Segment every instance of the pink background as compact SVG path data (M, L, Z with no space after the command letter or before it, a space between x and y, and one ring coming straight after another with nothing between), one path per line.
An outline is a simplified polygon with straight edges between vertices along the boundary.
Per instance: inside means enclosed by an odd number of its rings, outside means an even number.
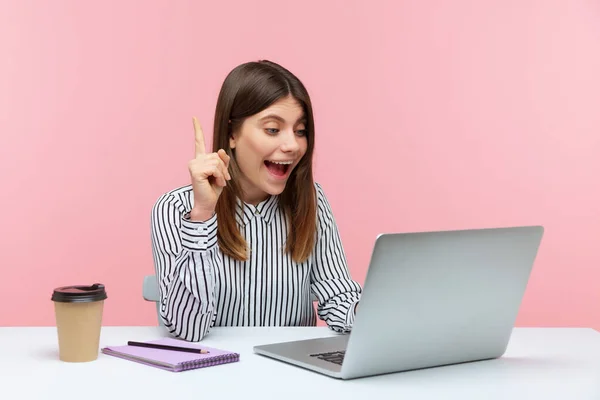
M600 185L600 5L593 1L251 1L122 1L86 2L74 1L4 1L0 6L0 166L2 225L0 232L0 325L53 325L51 294L56 285L104 282L109 292L104 321L106 325L142 325L155 323L154 306L141 299L141 276L153 273L148 221L152 204L161 193L188 182L187 161L194 154L191 115L196 115L210 132L217 93L226 74L238 63L267 57L288 67L305 82L314 100L317 128L316 177L326 190L338 221L354 278L363 283L374 237L380 232L544 224L546 233L517 323L522 326L600 326Z

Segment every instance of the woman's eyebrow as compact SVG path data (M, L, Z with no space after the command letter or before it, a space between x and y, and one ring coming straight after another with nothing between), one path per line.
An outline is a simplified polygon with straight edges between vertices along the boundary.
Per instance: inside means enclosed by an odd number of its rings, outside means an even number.
M280 122L284 123L285 121L283 118L278 115L274 114L269 114L259 119L259 121L263 121L269 119L274 119Z
M282 123L283 123L287 122L280 116L276 114L269 114L259 119L261 122L265 120L272 119L276 120ZM306 123L306 117L303 115L298 119L296 123Z

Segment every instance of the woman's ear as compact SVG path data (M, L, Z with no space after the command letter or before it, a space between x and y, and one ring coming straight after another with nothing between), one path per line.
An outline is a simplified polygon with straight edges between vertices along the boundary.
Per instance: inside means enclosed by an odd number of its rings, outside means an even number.
M231 120L228 120L228 125L229 143L229 147L232 149L234 149L236 140L235 142L234 132L233 132Z

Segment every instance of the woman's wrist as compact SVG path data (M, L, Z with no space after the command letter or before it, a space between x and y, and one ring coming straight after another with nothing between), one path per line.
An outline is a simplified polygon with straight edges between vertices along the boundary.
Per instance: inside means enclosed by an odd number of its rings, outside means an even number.
M195 209L192 209L189 215L190 220L194 222L204 222L211 218L214 214L214 211L210 211L198 209L193 208Z

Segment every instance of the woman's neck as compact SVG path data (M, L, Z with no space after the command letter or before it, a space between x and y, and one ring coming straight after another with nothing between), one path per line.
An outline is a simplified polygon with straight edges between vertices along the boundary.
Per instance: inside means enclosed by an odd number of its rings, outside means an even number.
M255 206L269 198L270 196L269 194L255 187L251 189L247 189L243 183L241 186L242 191L241 196L241 200L246 203Z

